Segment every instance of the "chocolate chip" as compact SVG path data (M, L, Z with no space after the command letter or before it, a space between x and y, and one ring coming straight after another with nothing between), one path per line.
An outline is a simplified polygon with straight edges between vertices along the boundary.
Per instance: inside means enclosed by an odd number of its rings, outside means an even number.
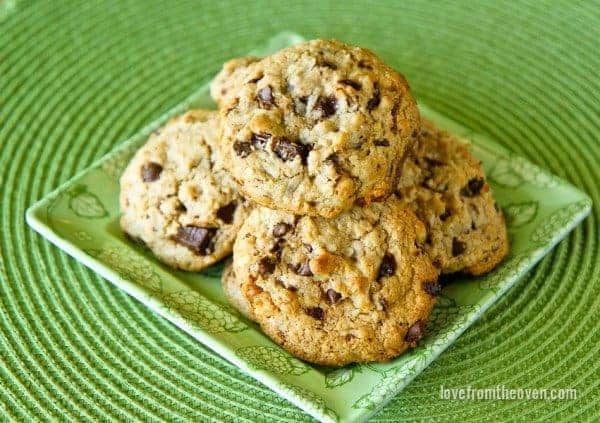
M372 69L372 65L367 61L363 59L358 62L358 66L361 68L368 69Z
M313 247L309 244L304 243L303 246L308 253L312 253L313 249Z
M242 141L235 141L233 145L233 148L237 156L241 157L239 158L244 158L250 155L252 151L252 147L251 143Z
M384 146L386 147L390 145L390 143L388 139L384 138L374 139L374 145L377 146Z
M258 271L262 276L266 276L270 274L274 271L275 267L275 263L271 258L267 257L262 257L264 258L261 258L258 264Z
M330 288L331 289L327 289L326 294L327 297L330 303L335 304L342 298L342 295L338 292Z
M272 92L272 88L270 85L260 89L257 94L256 98L258 102L260 108L266 109L270 109L275 103L274 98Z
M357 337L354 336L356 335L351 334L347 334L345 337L345 340L348 342Z
M334 63L324 58L321 52L321 56L316 58L316 65L320 67L325 67L333 70L337 69L337 65Z
M176 207L176 210L182 213L185 213L187 210L186 206L183 203L179 202L178 203Z
M299 289L298 288L292 285L289 285L285 288L291 292L295 292Z
M285 138L278 140L273 149L277 156L284 161L292 160L299 154L296 144L291 142Z
M361 88L361 84L355 81L348 79L344 79L344 80L337 81L342 84L347 85L355 89L356 90L360 90Z
M446 209L439 217L441 221L446 221L451 215L451 214L450 210Z
M336 113L337 107L337 99L333 96L329 96L327 97L320 97L315 107L316 110L320 111L321 117L326 118Z
M253 145L257 148L264 149L266 146L271 137L271 134L265 133L253 133L251 139L252 145Z
M301 159L303 164L305 164L308 155L312 148L311 146L300 143L292 142L284 138L278 140L273 149L275 153L281 160L286 161L292 160L298 155Z
M392 132L397 133L398 128L397 127L397 117L400 106L400 105L399 101L395 101L393 107L392 105L391 114L391 119L392 123L391 124L391 128Z
M420 340L424 335L426 323L422 320L419 320L413 324L408 330L405 336L405 340L408 342L416 342Z
M388 277L394 274L396 268L396 264L395 259L393 255L388 252L383 258L379 268L378 275L378 279L382 277Z
M306 263L299 264L296 269L296 273L301 276L307 276L305 277L313 276L313 274L311 270L308 262L304 262Z
M195 253L204 256L212 253L214 247L212 240L218 230L215 228L208 228L188 225L179 228L177 234L173 235L171 239L186 247Z
M154 162L150 162L145 164L142 168L142 180L145 182L151 182L155 181L159 178L161 173L163 169L162 166Z
M468 181L467 185L463 187L460 191L460 195L467 197L472 197L478 195L483 187L485 182L484 182L483 178L472 178Z
M424 291L432 296L436 296L439 295L442 289L442 285L436 281L431 281L433 282L424 282L423 287Z
M272 231L273 236L277 237L281 237L283 236L289 231L290 227L291 226L286 223L282 222L278 222L274 227Z
M324 310L319 307L310 307L312 308L308 308L305 310L306 314L307 314L317 320L323 320L324 314Z
M219 208L216 214L218 218L227 224L231 224L232 223L234 214L237 208L237 201L233 201L228 204Z
M454 237L452 241L452 255L455 257L462 254L466 249L466 243L463 242Z
M471 228L472 230L476 230L477 228L475 221L473 220L471 223Z
M367 111L371 111L379 106L381 100L379 86L377 83L374 83L374 91L373 96L367 103Z
M443 162L434 158L426 157L424 157L425 162L430 166L434 167L436 166L440 166L444 164Z

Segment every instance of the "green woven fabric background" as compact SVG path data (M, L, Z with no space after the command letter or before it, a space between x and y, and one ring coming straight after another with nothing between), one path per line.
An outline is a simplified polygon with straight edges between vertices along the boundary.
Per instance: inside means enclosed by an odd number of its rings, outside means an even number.
M25 209L192 92L216 72L224 60L244 53L281 30L295 30L308 38L335 37L373 49L407 76L415 93L431 106L476 131L488 134L509 148L566 179L589 194L596 205L600 203L600 54L600 3L564 1L498 2L376 2L333 1L269 2L54 1L3 0L0 9L0 419L23 420L46 418L64 421L89 419L302 421L309 417L49 244L25 225ZM587 420L600 419L600 296L599 209L595 205L592 215L373 420L380 421L428 419L497 421L513 419ZM505 385L509 387L578 388L579 400L563 402L526 401L440 401L439 384L449 387Z

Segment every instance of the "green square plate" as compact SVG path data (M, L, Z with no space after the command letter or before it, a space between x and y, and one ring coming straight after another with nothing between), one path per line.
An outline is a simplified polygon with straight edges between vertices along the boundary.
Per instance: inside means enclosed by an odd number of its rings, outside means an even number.
M486 276L457 282L445 288L432 315L429 334L419 347L389 363L372 365L355 365L335 370L312 366L293 358L263 335L256 325L244 319L226 303L219 282L222 264L200 273L179 272L161 265L147 252L127 240L119 229L118 178L134 152L152 132L173 116L193 107L214 108L206 85L186 100L86 170L76 176L30 208L27 213L27 221L37 231L56 245L237 366L321 421L363 421L380 409L443 351L491 305L589 213L592 203L587 196L567 183L507 151L483 136L477 135L422 105L422 114L436 122L441 127L471 142L474 154L482 161L498 201L506 213L512 244L510 256L496 271ZM302 40L298 35L283 32L253 54L265 54Z

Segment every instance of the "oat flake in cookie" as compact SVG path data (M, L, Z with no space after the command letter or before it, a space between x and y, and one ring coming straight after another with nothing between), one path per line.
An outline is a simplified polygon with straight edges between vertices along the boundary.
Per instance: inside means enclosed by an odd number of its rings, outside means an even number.
M405 161L397 188L397 195L411 206L417 215L427 226L428 234L425 247L433 262L444 274L460 271L474 275L480 275L493 269L507 255L509 246L505 222L502 212L496 203L479 162L475 159L464 144L456 138L438 129L430 122L424 121L421 137Z
M236 234L247 213L244 201L240 196L230 175L223 169L216 144L219 128L219 115L212 111L194 110L172 120L164 127L153 134L148 141L135 155L121 178L120 206L122 211L121 226L126 233L147 245L160 260L174 267L186 270L197 271L209 266L230 253Z
M223 274L223 287L231 303L247 316L260 324L264 332L293 355L312 363L338 366L350 363L388 360L415 346L424 333L426 321L434 303L438 273L420 247L425 239L425 228L409 208L393 197L364 207L356 206L332 219L320 217L299 216L258 206L252 212L240 230L234 246L233 267Z
M232 85L220 105L223 118L223 146L226 163L245 194L255 202L268 207L296 213L332 217L351 207L353 203L368 204L371 200L383 198L393 190L401 157L412 144L419 127L418 110L404 78L369 51L336 41L317 40L287 48L248 66L241 72L238 66L231 73L240 80Z

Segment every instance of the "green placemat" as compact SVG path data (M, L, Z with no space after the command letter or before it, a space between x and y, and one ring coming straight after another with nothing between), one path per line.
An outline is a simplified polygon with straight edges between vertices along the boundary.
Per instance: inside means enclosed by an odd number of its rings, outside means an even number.
M597 47L600 34L600 3L553 2L524 4L414 2L408 4L341 2L230 3L137 1L115 2L33 2L19 0L0 11L0 411L2 419L115 420L310 420L306 415L104 281L44 241L24 224L24 209L175 104L214 74L223 60L246 51L277 32L290 29L309 37L335 37L372 48L407 76L416 94L430 105L476 131L489 134L509 148L586 190L597 205L600 198L600 82L596 76L600 63ZM378 415L374 420L481 420L536 419L591 420L600 418L600 366L598 210L595 206L593 214L432 365ZM447 387L473 387L577 388L576 401L456 401L440 399L440 385Z

